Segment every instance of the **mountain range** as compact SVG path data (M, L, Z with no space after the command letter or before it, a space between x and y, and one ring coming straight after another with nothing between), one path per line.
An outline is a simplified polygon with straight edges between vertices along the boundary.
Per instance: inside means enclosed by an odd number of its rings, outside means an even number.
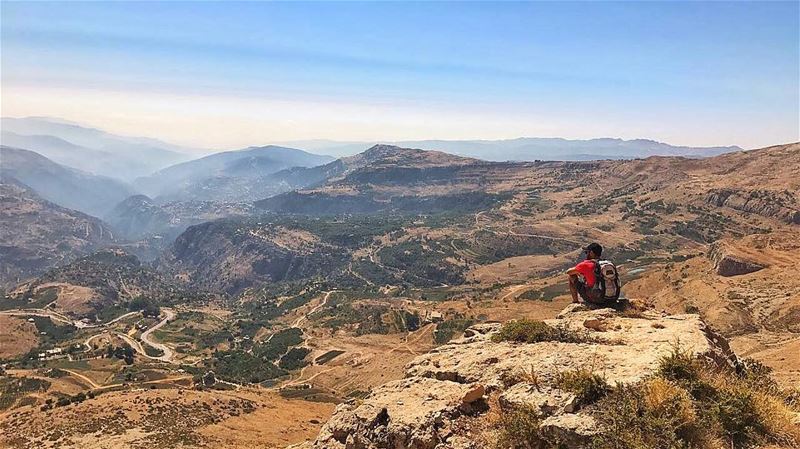
M6 369L0 380L0 446L34 447L43 440L65 447L105 447L96 430L115 435L115 445L161 447L275 447L340 448L355 440L369 447L410 447L409 440L447 449L494 449L498 434L512 439L519 428L514 410L522 404L525 433L573 447L587 447L593 431L604 417L629 409L628 418L651 420L631 428L639 433L660 416L660 404L680 398L685 419L667 430L676 436L686 421L731 448L721 423L770 419L757 438L793 435L790 388L800 381L799 345L800 283L794 255L800 250L800 143L700 158L659 156L628 160L566 161L489 161L442 152L380 144L352 156L308 167L275 163L269 155L302 156L299 150L250 149L175 168L161 179L183 178L189 186L240 175L242 186L265 179L287 191L246 203L131 195L101 220L48 202L11 175L0 182L0 282L0 349ZM604 257L618 264L624 299L608 308L590 311L571 304L564 271L575 264L587 242L602 242ZM2 151L43 165L56 163L20 150ZM714 360L713 371L691 374L700 360ZM696 385L667 377L690 372Z
M129 181L170 165L191 159L190 153L194 150L167 143L156 139L122 136L55 118L39 117L13 118L5 117L0 120L0 141L3 145L35 151L59 163L90 173L107 176Z
M163 201L186 200L251 201L269 196L289 189L288 184L270 176L280 171L294 167L311 167L320 165L333 161L332 157L313 154L297 149L274 146L264 146L217 153L197 159L170 166L145 177L138 178L134 183L140 191Z
M4 146L0 146L0 181L13 178L25 184L47 200L65 207L99 217L107 213L121 201L134 194L134 190L128 185L119 180L78 170L56 163L36 152Z
M458 155L492 161L576 160L617 159L643 158L656 155L667 156L708 157L743 149L737 146L722 146L704 147L676 146L647 139L639 139L625 140L617 138L602 138L583 140L575 140L560 138L521 137L521 138L498 140L422 140L386 141L382 143L408 148L420 148L442 151ZM280 144L341 157L358 153L364 149L380 142L360 141L305 140L284 142Z

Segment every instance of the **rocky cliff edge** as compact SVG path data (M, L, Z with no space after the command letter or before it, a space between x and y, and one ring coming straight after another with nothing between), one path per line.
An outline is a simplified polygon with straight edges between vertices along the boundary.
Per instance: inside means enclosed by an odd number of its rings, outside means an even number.
M620 313L611 309L589 310L576 304L564 310L556 319L545 321L550 326L583 333L591 338L590 343L565 343L554 341L531 343L497 342L491 338L500 331L500 324L486 323L470 327L463 337L415 359L405 368L405 378L377 387L368 397L339 405L312 445L314 449L376 449L380 448L441 449L465 449L477 447L468 422L497 408L506 411L519 407L536 410L540 417L542 431L557 434L561 441L573 441L575 445L596 431L596 424L588 413L583 413L575 395L552 386L560 373L586 369L603 377L609 385L636 383L656 370L662 358L672 353L678 347L694 356L707 358L717 364L731 364L735 359L726 341L711 331L697 315L664 315L653 312Z

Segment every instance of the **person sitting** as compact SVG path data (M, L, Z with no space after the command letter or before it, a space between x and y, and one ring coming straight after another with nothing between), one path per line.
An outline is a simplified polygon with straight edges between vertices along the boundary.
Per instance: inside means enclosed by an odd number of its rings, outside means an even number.
M597 264L602 254L603 249L601 245L597 243L592 243L584 248L583 252L585 259L572 268L568 269L566 273L569 277L569 287L573 303L580 303L579 296L584 302L591 303L599 303L603 301L602 293L598 296L592 288L598 280L596 273Z

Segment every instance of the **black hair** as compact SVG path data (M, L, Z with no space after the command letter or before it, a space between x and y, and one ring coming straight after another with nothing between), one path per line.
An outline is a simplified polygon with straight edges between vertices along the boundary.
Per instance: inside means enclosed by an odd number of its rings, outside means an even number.
M589 251L593 252L598 258L602 256L603 248L599 243L593 242L586 247L585 250L588 254Z

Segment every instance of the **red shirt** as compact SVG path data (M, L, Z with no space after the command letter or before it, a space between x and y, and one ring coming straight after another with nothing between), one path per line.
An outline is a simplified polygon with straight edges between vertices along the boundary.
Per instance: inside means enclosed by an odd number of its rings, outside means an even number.
M584 277L587 288L594 286L596 280L595 275L595 266L596 262L593 260L584 260L576 265L574 268L578 271L578 273Z

